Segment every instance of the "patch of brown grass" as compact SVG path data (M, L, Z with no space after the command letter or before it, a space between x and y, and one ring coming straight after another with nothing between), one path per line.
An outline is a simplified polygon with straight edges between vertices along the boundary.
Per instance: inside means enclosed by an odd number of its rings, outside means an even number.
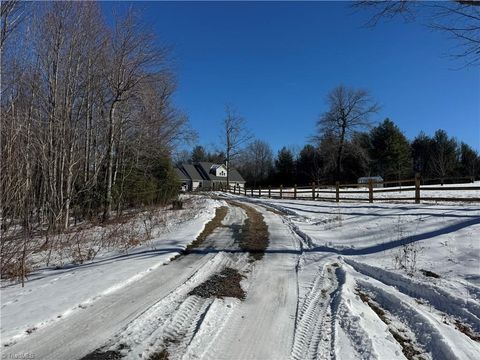
M377 304L373 302L368 294L363 292L359 289L357 287L356 292L356 293L364 303L366 303L377 315L386 325L390 324L390 320L386 317L386 314L384 310L380 308Z
M112 351L112 350L104 352L105 351L96 350L95 351L81 358L80 360L117 360L122 358L123 357L119 351Z
M480 336L475 334L469 326L462 323L458 320L455 320L455 327L461 332L470 338L475 341L480 342Z
M166 349L161 350L163 351L158 351L151 354L148 358L148 360L168 360L170 355Z
M189 250L198 247L204 242L207 237L213 233L215 229L222 226L222 222L228 212L228 209L225 205L216 209L215 215L213 219L208 222L203 230L192 243L188 245L185 251L187 254Z
M258 260L262 259L269 243L269 238L268 227L265 222L262 214L253 208L242 203L231 201L229 201L230 204L241 208L247 213L247 219L243 225L241 233L238 234L240 248L250 253L250 257L254 260Z
M245 299L245 293L240 284L243 277L236 269L226 267L221 273L212 276L204 282L192 290L189 294L199 296L204 298L215 297L219 298L230 297L241 299Z
M401 335L397 332L391 329L389 329L390 332L397 342L401 345L403 354L404 354L407 359L412 360L425 360L425 358L420 356L418 356L422 353L414 347L411 340Z

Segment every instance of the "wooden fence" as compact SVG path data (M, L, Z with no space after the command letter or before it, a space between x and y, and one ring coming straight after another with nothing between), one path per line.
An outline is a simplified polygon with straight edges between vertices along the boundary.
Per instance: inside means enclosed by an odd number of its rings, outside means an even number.
M282 199L332 201L338 202L343 201L367 201L372 204L375 201L413 201L418 204L421 200L428 201L478 202L480 202L480 197L474 192L480 190L480 186L473 186L457 185L453 186L433 185L422 185L422 179L418 173L414 179L399 180L376 182L370 181L365 184L341 184L338 182L334 185L325 186L321 188L314 183L310 186L294 186L290 188L284 188L281 184L279 188L266 187L262 189L262 187L252 188L240 187L236 185L230 186L228 190L225 185L220 190L240 195L259 198L261 197ZM462 197L440 196L432 196L431 191L450 192L468 192L470 196ZM383 196L380 194L387 194L389 193L398 193L392 196ZM407 193L407 196L398 196L399 193Z

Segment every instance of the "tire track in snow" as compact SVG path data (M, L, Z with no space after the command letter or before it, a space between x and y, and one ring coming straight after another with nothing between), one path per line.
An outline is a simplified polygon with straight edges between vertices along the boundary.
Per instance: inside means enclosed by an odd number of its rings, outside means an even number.
M432 321L411 305L401 299L393 292L388 292L366 281L358 280L357 281L361 288L366 289L369 293L373 294L376 302L406 326L415 334L416 340L425 351L429 352L433 359L443 360L462 359L449 345L448 341L444 337L437 327Z
M171 344L168 348L170 359L180 359L185 352L200 327L203 320L210 308L213 302L213 299L207 299L196 296L189 296L178 308L165 326L164 335L164 342L170 342Z
M212 300L187 295L193 288L227 266L235 266L234 262L224 253L219 253L201 267L189 278L168 295L146 310L132 321L103 348L113 350L122 343L122 347L130 350L126 355L136 359L138 353L147 354L158 350L173 340L182 340L190 329L187 325L196 324L195 319L199 319L201 314L207 310Z
M428 284L424 282L416 282L400 274L393 273L382 269L347 259L343 260L360 273L387 285L396 287L401 292L411 297L421 300L426 300L434 307L440 311L460 319L471 326L477 333L480 332L480 305L475 301L471 299L464 299L456 297L441 289L433 285Z
M361 299L376 315L386 326L395 341L401 346L403 354L409 359L421 360L430 359L430 355L426 353L424 349L416 340L414 333L397 318L384 309L372 298L372 294L368 292L368 291L357 283L356 293Z
M338 348L337 344L339 340L338 337L339 329L336 328L337 324L342 329L350 341L352 347L356 354L355 358L367 360L372 359L378 359L378 356L373 347L372 341L364 328L360 325L360 317L354 313L348 299L346 301L342 295L342 291L345 284L346 272L341 268L337 268L335 272L339 286L338 287L333 295L331 306L331 310L333 319L332 324L332 359L337 359L336 349Z
M291 357L298 360L305 359L314 359L330 357L331 349L331 317L330 308L332 295L338 285L333 271L331 265L325 265L314 279L307 294L298 311L297 315L293 347Z

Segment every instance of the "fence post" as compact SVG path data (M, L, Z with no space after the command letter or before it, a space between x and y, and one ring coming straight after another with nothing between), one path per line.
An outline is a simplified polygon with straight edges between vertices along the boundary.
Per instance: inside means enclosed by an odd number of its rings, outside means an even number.
M315 182L312 182L312 200L315 200Z
M339 181L336 181L336 202L339 202Z
M258 193L259 194L259 198L261 198L261 186L259 186Z
M244 196L247 196L247 189L244 183Z
M373 203L373 180L371 179L368 180L369 197L369 203Z
M234 188L234 194L236 194L237 186L235 183Z
M253 197L253 191L254 189L252 185L251 192L251 197Z
M294 184L294 199L298 198L297 197L297 186L298 185Z
M280 185L280 199L282 199L283 193L283 187L284 186Z
M268 198L271 198L271 187L269 184L268 191Z
M419 173L416 173L415 176L415 203L418 204L420 203L420 182L421 178Z

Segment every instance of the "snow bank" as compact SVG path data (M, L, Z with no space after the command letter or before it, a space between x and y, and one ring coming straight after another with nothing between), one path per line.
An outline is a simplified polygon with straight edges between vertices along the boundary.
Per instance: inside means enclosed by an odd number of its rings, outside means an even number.
M112 293L134 282L140 281L145 275L166 263L172 258L178 254L201 233L205 224L214 217L216 207L220 206L222 202L204 198L193 204L195 214L193 218L169 221L163 229L155 229L156 236L149 244L130 249L128 253L112 252L98 256L95 260L81 265L73 265L59 270L51 269L42 269L31 274L23 289L20 285L11 285L3 287L1 293L1 323L2 345L9 342L14 338L25 335L27 330L32 331L67 316L76 311L83 308L104 296Z

